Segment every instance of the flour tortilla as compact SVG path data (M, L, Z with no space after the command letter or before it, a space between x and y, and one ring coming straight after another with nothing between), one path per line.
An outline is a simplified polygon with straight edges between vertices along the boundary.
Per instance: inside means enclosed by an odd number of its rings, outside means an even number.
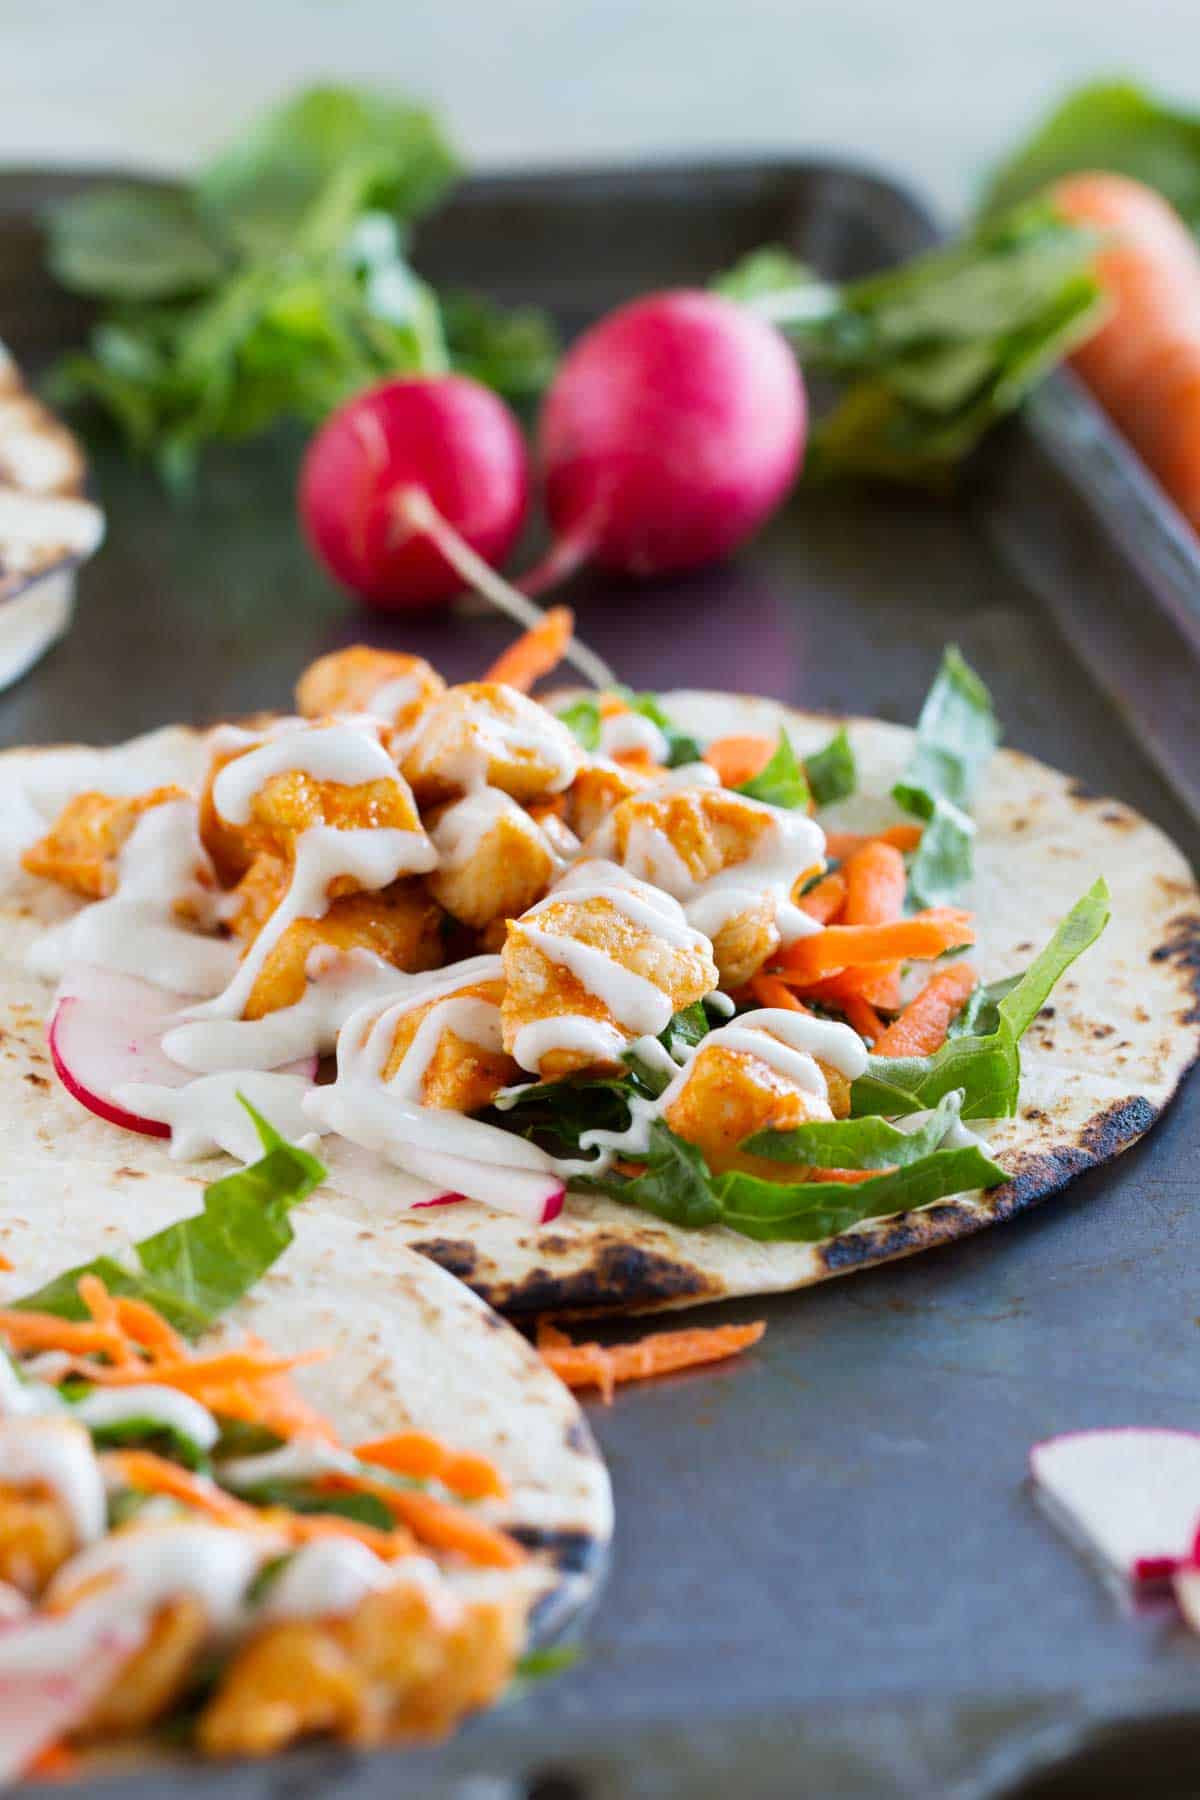
M986 982L1024 969L1074 902L1102 874L1113 891L1113 918L1101 940L1070 970L1024 1040L1020 1112L989 1130L990 1149L1011 1177L1003 1186L853 1228L819 1244L757 1242L720 1228L683 1231L606 1198L572 1194L562 1217L540 1231L471 1203L420 1213L389 1213L387 1176L332 1139L322 1147L332 1178L310 1205L372 1234L372 1263L395 1269L412 1248L461 1278L493 1305L514 1315L652 1309L795 1288L945 1243L1009 1218L1124 1150L1151 1127L1200 1050L1200 895L1183 855L1162 833L1120 802L1092 796L1082 785L1015 751L1002 749L992 761L978 805L975 895L979 942L971 958ZM72 1188L98 1172L115 1195L149 1175L179 1174L159 1142L123 1133L81 1111L53 1082L42 1039L47 989L24 972L21 958L39 922L64 913L72 904L21 877L11 850L29 833L30 810L45 819L84 784L131 792L168 779L194 781L202 754L194 734L173 728L108 752L17 751L0 758L0 815L14 835L0 880L0 1003L12 1022L0 1050L0 1108L10 1165L2 1181L19 1185L18 1165L27 1164L34 1191L52 1197L68 1168ZM802 757L821 747L841 721L750 698L686 691L662 697L674 722L703 741L732 732L788 732ZM870 829L896 820L888 794L913 748L911 730L871 720L848 720L863 792L821 816L831 828Z

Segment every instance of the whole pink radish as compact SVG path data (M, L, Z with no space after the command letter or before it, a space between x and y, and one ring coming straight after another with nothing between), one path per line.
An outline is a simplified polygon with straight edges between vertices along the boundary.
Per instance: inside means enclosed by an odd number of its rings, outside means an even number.
M521 529L528 502L527 454L519 426L508 408L491 390L464 375L388 380L352 398L329 417L309 445L300 475L299 508L306 535L320 559L339 581L374 606L386 609L413 608L446 601L463 587L463 578L427 530L415 523L408 503L418 495L478 558L490 566L504 561Z
M555 546L521 586L535 593L587 560L637 577L679 572L727 557L761 525L787 494L802 465L808 415L803 382L793 353L776 328L749 310L709 291L675 290L648 296L612 312L586 333L567 354L546 399L539 424L538 449Z

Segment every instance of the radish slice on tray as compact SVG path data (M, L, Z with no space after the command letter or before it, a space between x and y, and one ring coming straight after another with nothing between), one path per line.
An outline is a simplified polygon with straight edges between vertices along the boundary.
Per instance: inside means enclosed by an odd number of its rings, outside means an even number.
M196 1080L195 1072L170 1059L162 1047L162 1035L192 1001L125 974L81 963L69 969L61 982L49 1030L49 1046L54 1069L66 1088L85 1108L121 1127L163 1139L172 1135L169 1124L140 1115L117 1103L116 1092L130 1086L182 1088ZM287 1071L313 1079L317 1070L315 1057L287 1065Z
M1051 1438L1035 1446L1030 1455L1030 1474L1046 1509L1067 1534L1125 1580L1139 1585L1168 1579L1182 1564L1191 1563L1200 1517L1200 1434L1168 1429L1126 1428L1084 1431Z

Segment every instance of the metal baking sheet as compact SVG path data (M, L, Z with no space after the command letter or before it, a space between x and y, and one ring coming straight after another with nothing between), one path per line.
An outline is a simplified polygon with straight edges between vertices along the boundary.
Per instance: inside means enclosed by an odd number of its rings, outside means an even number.
M1130 1767L1160 1792L1195 1792L1200 1753L1200 1645L1159 1612L1128 1617L1039 1515L1023 1483L1027 1447L1054 1430L1122 1422L1188 1424L1196 1417L1200 1351L1199 1088L1193 1083L1145 1143L1020 1221L929 1255L802 1294L708 1309L703 1319L766 1317L766 1341L743 1363L629 1391L591 1414L612 1467L619 1513L614 1562L575 1668L438 1751L360 1759L320 1750L263 1768L173 1773L173 1791L201 1796L453 1794L488 1800L592 1800L635 1793L1041 1796L1127 1792ZM956 499L805 491L734 566L644 590L589 575L572 589L584 633L638 686L716 685L911 722L944 642L954 638L992 684L1009 741L1138 806L1196 854L1200 838L1197 547L1088 401L1064 378L988 446ZM109 543L82 577L75 632L0 703L0 740L116 739L164 720L241 712L284 701L297 671L314 655L358 638L420 650L455 678L478 671L506 637L502 625L463 612L422 619L362 614L315 570L293 526L293 444L218 457L193 504L178 507L113 451L98 456L94 479L110 520ZM833 275L860 273L930 241L929 217L889 183L835 165L784 162L476 179L422 233L423 264L434 277L551 305L569 330L636 291L697 280L764 240L786 241ZM34 218L73 177L0 178L0 335L38 359L79 331L83 314L41 275ZM122 1782L129 1796L162 1791L153 1775Z

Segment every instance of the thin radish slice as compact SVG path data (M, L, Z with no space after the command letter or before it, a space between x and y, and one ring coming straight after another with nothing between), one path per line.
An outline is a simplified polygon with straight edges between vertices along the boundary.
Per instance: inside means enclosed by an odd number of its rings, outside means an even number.
M1029 1459L1032 1479L1050 1514L1062 1529L1124 1580L1141 1585L1164 1580L1192 1557L1200 1513L1200 1434L1167 1429L1124 1428L1078 1432L1055 1437L1035 1446Z
M406 1172L445 1188L443 1199L471 1199L535 1225L548 1224L562 1212L566 1187L558 1176L524 1168L496 1166L445 1152L407 1145L403 1156Z
M170 1059L161 1045L163 1034L190 1003L190 998L161 989L135 977L91 965L78 964L69 969L61 982L49 1030L49 1045L53 1066L64 1086L88 1110L125 1129L160 1138L170 1137L170 1125L133 1112L116 1101L116 1091L133 1086L180 1088L196 1080L195 1072ZM317 1060L314 1056L288 1065L287 1070L314 1080Z
M446 1192L425 1199L414 1201L409 1210L438 1207L461 1203L468 1197L460 1193Z

